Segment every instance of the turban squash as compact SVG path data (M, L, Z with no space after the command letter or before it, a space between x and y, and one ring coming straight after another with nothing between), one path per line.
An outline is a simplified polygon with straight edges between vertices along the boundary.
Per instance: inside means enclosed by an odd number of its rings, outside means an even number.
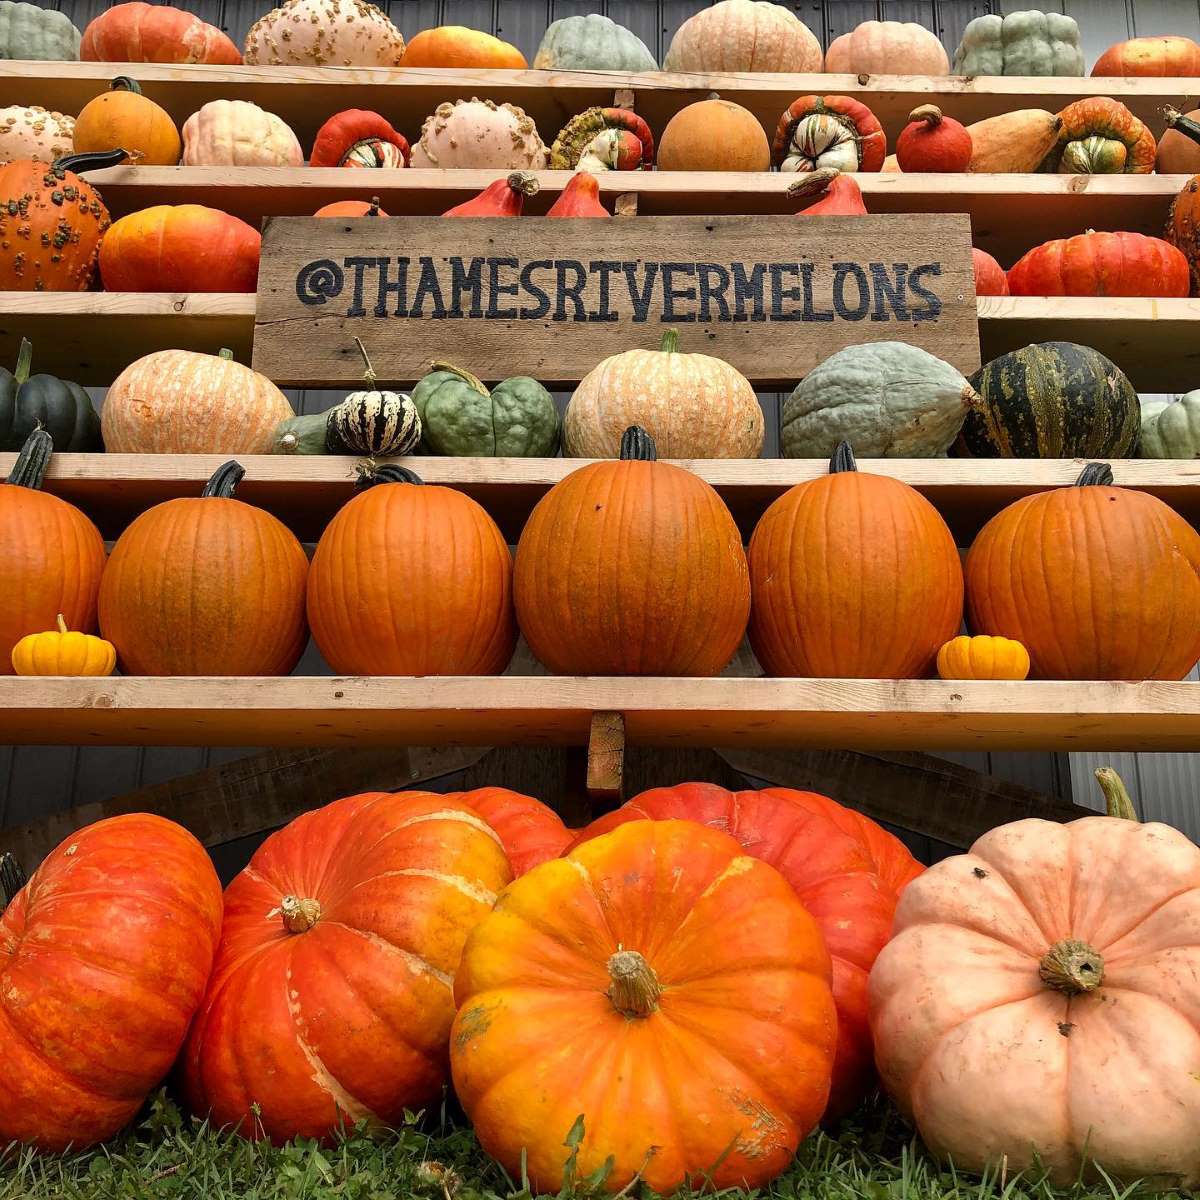
M401 168L408 165L410 149L407 139L395 130L387 120L379 114L369 110L350 109L338 113L328 119L317 133L310 158L312 167Z
M887 152L886 139L878 119L863 103L848 97L811 95L797 98L780 117L772 149L772 162L783 172L804 172L833 167L842 172L876 172L881 169Z
M593 107L576 116L561 130L550 151L550 168L557 170L575 170L590 171L651 169L654 163L654 137L647 123L634 112L625 109Z
M1073 174L1148 174L1154 170L1157 147L1153 134L1124 104L1109 97L1086 97L1069 105L1059 113L1062 123L1056 142L1041 167L1044 171Z

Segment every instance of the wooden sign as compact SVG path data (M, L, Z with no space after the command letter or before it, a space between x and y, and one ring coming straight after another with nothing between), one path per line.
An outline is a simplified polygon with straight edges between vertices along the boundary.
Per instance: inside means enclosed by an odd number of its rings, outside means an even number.
M574 384L606 357L625 349L656 347L666 329L678 330L681 350L711 354L732 363L760 388L790 387L818 363L842 347L869 341L899 340L919 345L969 374L980 363L969 216L907 214L857 217L732 216L611 219L272 218L264 230L253 357L254 367L283 386L341 388L361 380L361 362L352 339L361 337L384 384L410 384L435 360L447 359L489 381L526 374L548 385Z

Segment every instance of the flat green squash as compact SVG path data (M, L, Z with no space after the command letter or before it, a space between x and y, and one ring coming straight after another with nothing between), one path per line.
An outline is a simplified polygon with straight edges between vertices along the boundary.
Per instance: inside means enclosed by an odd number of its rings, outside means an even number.
M566 17L555 21L548 27L532 64L534 69L569 71L591 70L637 72L658 71L658 65L649 49L633 32L605 16L594 13Z
M1139 438L1140 408L1137 393L1126 376L1114 363L1094 349L1068 342L1050 342L1027 346L990 361L970 380L983 402L969 413L952 452L961 456L1030 458L1127 457L1133 454Z
M1139 457L1149 459L1200 459L1200 390L1194 390L1167 403L1143 404Z

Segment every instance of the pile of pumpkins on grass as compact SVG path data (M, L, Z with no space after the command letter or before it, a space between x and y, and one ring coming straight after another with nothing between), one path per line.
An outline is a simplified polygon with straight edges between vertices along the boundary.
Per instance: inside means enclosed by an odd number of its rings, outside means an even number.
M268 839L224 893L203 847L183 827L148 813L114 817L72 833L24 885L11 856L0 856L0 1052L8 1068L0 1095L0 1145L22 1141L45 1153L84 1149L119 1132L168 1073L192 1113L247 1138L335 1140L344 1127L377 1132L438 1105L449 1082L487 1153L536 1192L558 1192L567 1176L623 1194L639 1179L660 1195L686 1184L759 1188L781 1173L809 1131L852 1113L879 1080L936 1155L963 1170L1029 1171L1063 1185L1096 1178L1188 1186L1200 1181L1194 979L1200 967L1200 850L1173 827L1140 823L1117 776L1099 770L1110 813L1063 825L1031 818L991 830L966 853L923 870L898 840L867 818L819 794L781 789L732 793L705 783L653 789L577 831L538 800L495 787L447 795L417 792L359 794L303 815Z

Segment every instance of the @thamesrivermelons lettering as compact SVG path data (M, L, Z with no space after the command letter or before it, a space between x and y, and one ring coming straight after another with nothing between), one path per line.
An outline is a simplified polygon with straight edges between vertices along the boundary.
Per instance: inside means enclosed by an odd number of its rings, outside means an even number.
M295 296L308 307L343 301L345 317L554 321L700 323L729 322L936 321L944 303L932 287L942 274L941 262L754 262L584 261L567 258L522 261L514 257L346 256L339 263L329 258L310 261L296 273Z

